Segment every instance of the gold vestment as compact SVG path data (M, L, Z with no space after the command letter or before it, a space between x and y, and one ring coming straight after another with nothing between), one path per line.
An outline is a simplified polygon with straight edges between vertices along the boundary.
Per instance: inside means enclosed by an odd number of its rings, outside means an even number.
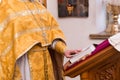
M19 70L19 69L20 68L15 66L17 60L26 53L28 53L28 58L30 67L31 75L31 79L34 80L54 80L53 67L51 57L48 50L48 46L50 46L54 40L60 40L64 42L64 35L55 19L53 17L46 9L46 8L41 5L40 3L36 2L32 2L21 0L2 0L2 2L0 4L0 80L19 80L21 77ZM63 64L58 64L61 65ZM38 45L39 43L39 47ZM47 69L47 73L46 71Z

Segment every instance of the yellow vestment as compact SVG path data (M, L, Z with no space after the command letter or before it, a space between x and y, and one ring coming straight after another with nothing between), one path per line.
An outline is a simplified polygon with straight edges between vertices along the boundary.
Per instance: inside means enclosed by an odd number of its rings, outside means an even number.
M19 67L15 66L17 60L21 57L26 53L28 54L28 59L30 67L30 70L31 80L54 80L53 67L51 58L48 50L48 46L50 46L54 40L59 40L64 42L64 35L62 31L60 29L58 24L51 14L47 11L45 7L44 7L39 3L35 2L31 2L22 0L2 0L2 2L0 4L0 80L20 80L21 76L20 72L19 71ZM57 51L63 53L64 49L65 48L61 49L56 46ZM64 45L60 45L59 47L64 47ZM61 65L63 64L58 64Z

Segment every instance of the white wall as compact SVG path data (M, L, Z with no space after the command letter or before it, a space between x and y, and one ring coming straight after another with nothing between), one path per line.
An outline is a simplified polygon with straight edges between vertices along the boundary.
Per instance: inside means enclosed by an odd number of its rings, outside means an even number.
M53 15L59 23L61 28L65 34L67 41L68 47L71 49L77 49L86 47L86 46L91 44L94 43L99 43L103 41L101 40L93 40L89 39L89 34L92 33L97 33L103 31L105 28L105 16L104 12L105 13L103 8L102 5L102 0L89 0L89 17L87 18L59 18L58 15L58 11L57 0L47 0L47 8ZM79 75L78 77L71 79L73 78L66 77L66 80L80 80ZM68 59L65 58L65 63Z

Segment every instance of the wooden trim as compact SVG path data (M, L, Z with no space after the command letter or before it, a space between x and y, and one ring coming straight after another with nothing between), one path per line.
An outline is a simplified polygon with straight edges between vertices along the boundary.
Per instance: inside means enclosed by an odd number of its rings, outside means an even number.
M74 77L83 73L96 66L97 65L98 66L102 64L100 63L105 63L103 62L107 60L105 59L107 59L119 53L119 52L115 50L112 46L110 46L101 51L96 54L88 59L84 61L72 68L64 72L65 77L66 76L69 76L73 78Z

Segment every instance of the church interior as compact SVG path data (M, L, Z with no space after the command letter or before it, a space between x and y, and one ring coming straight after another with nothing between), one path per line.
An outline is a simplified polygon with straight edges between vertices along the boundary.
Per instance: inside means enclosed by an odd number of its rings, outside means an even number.
M37 80L35 79L42 80L63 80L65 76L65 80L120 80L120 0L0 0L1 6L0 17L1 15L0 24L0 74L3 76L0 76L0 80L8 80L6 79L13 80ZM18 2L16 1L20 1L19 5L11 2ZM5 11L3 7L3 6L5 6ZM65 34L65 39L63 38ZM62 53L58 54L55 53ZM21 7L18 6L21 5Z
M89 45L94 44L98 44L102 43L111 36L117 33L119 33L119 26L120 20L119 22L120 6L120 1L118 0L81 0L47 0L47 8L53 15L59 23L59 24L61 28L65 34L67 40L67 44L70 49L75 49L84 48ZM106 67L104 68L99 69L100 73L101 71L100 75L95 76L87 74L86 72L80 75L78 75L79 73L79 71L77 72L76 73L77 76L73 75L68 71L68 73L66 72L66 74L70 75L66 77L66 80L119 80L120 78L120 77L117 76L120 72L120 66L117 66L113 64L109 64L113 66L106 66L109 67L106 71L107 73L104 72L104 71ZM83 1L83 2L86 1L85 3L88 2L87 6L88 8L88 16L82 17L76 16L72 16L72 14L70 11L71 11L76 8L74 6L74 8L70 6L69 10L69 15L71 13L71 16L68 15L67 17L63 16L59 16L60 11L58 11L59 5L58 7L58 3L61 1L75 1L79 3ZM114 69L119 69L119 71L115 73L113 72L112 71L114 67L116 68ZM108 62L112 60L114 64L115 61L116 63L116 59L111 58L113 59L108 60ZM64 64L70 59L66 58L64 60ZM109 53L109 50L107 49L108 52L105 51L99 53ZM88 63L93 63L94 65L94 60L90 62L88 59ZM97 58L97 59L105 57L105 55L103 56ZM93 69L93 73L91 72L92 75L96 69L97 68ZM108 64L107 61L102 65L104 65ZM83 67L86 67L88 65L83 65ZM91 78L86 78L87 75L87 77L89 76ZM80 68L82 67L82 63L80 66L81 66ZM109 70L111 70L111 71L109 74ZM92 78L92 77L96 77L97 78ZM101 62L101 64L103 63L105 62ZM110 4L114 3L113 4L113 5ZM96 66L95 66L93 67L98 67ZM115 67L119 67L119 68L117 68ZM70 70L71 72L72 72L72 70ZM113 52L114 54L114 49ZM116 49L115 52L116 54ZM117 53L119 53L118 51ZM101 60L103 60L102 58ZM91 67L90 69L92 69ZM78 70L80 69L76 69ZM74 71L73 69L73 73ZM88 72L90 72L89 70ZM61 11L62 13L62 10ZM64 10L63 11L64 13Z

